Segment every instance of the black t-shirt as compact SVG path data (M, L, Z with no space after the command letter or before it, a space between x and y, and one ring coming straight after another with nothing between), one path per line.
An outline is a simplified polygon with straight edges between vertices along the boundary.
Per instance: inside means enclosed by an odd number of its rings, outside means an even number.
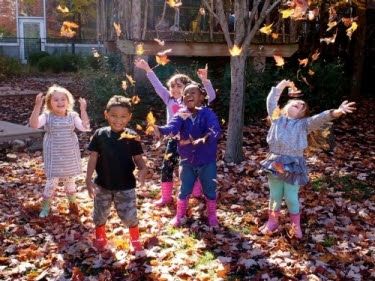
M112 131L110 127L104 127L97 130L93 136L87 150L98 152L98 158L96 166L97 177L95 179L95 183L101 187L111 190L127 190L135 188L136 182L133 172L135 168L133 157L134 156L142 154L143 152L140 142L132 138L120 138L122 132L118 133ZM125 129L125 132L134 136L135 133L129 129Z

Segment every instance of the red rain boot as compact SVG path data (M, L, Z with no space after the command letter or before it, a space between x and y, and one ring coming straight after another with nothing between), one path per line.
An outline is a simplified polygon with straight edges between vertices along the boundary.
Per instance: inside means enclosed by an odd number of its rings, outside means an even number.
M180 226L183 222L183 220L185 217L187 209L188 199L183 200L179 199L178 198L177 205L176 216L172 219L171 224L176 227Z
M107 241L105 229L105 225L100 225L102 226L97 226L95 230L96 234L96 238L94 242L94 246L99 250L103 250L105 247L107 243Z
M139 236L139 230L138 226L134 226L129 228L129 232L131 243L133 250L134 253L139 252L143 250L143 247L140 241Z
M161 185L161 198L157 201L155 202L155 206L160 207L162 207L172 202L173 183L174 182L162 182Z

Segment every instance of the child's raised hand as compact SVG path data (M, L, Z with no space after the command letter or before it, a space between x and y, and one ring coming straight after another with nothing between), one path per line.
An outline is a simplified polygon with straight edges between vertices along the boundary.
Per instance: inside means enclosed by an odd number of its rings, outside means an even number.
M289 80L284 79L278 83L276 87L277 88L281 90L282 90L287 87L294 87L294 83L293 82Z
M39 93L36 97L35 102L35 106L37 109L41 109L42 106L44 101L45 96L44 98L43 93Z
M338 110L341 111L342 114L352 113L355 109L356 110L355 106L355 102L349 102L346 100L339 106Z
M85 99L83 98L79 98L79 101L78 99L80 106L80 110L82 111L86 111L87 109L87 103Z
M147 72L151 71L151 69L148 63L143 59L136 59L134 63L136 67L144 70Z
M208 64L206 64L205 68L198 69L197 72L198 77L202 80L200 81L206 81L208 78L207 79L208 75Z

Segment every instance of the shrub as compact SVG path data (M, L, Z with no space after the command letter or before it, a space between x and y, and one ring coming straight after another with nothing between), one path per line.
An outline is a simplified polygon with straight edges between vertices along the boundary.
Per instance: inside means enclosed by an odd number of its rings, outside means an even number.
M30 55L28 59L28 61L31 66L36 66L41 58L48 56L49 56L49 53L44 51L39 51L41 52L37 52L30 54Z
M22 67L19 61L13 58L8 57L0 56L0 77L3 78L20 75L22 71Z
M58 73L62 72L64 67L64 63L61 58L61 57L53 55L49 56L47 56L40 59L37 65L38 70L42 72L50 71L51 72Z

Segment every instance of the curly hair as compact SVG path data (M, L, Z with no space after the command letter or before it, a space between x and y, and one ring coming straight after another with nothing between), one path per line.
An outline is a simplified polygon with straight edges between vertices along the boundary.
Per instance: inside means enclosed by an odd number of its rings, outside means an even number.
M45 104L44 111L46 112L50 112L52 111L51 100L54 93L62 93L66 95L68 102L68 106L67 111L69 112L73 111L73 109L75 101L72 94L65 88L56 84L55 84L48 88L47 93L45 97Z

